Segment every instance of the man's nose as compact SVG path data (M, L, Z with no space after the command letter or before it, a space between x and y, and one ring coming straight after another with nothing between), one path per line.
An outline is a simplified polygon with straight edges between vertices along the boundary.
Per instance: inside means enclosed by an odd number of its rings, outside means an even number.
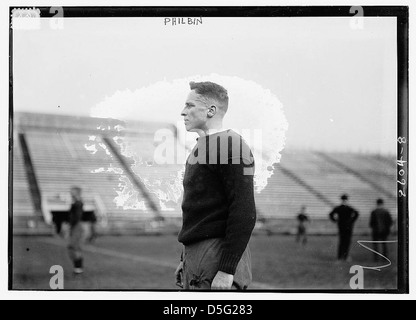
M181 112L181 116L186 116L186 112L185 107Z

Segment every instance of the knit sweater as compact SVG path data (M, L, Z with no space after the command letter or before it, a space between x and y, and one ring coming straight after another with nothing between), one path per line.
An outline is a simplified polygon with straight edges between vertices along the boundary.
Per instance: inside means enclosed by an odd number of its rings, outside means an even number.
M235 274L236 268L246 248L256 221L256 215L253 180L254 168L254 160L250 149L241 136L231 130L229 130L198 138L197 143L187 160L183 182L184 194L182 205L183 215L183 225L177 239L186 246L210 238L224 238L219 267L219 270L230 274Z

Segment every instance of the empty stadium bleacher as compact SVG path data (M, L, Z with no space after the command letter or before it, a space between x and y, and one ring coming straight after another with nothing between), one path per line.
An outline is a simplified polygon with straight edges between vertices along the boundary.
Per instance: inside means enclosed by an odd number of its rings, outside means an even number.
M35 223L38 222L40 217L37 216L35 210L33 203L25 168L23 157L18 139L16 137L13 147L13 178L12 182L13 190L13 200L12 204L13 214L13 223L14 227L19 227L26 228L31 226L35 226Z
M345 193L350 196L350 204L358 210L361 216L357 223L357 227L363 229L368 229L368 221L370 212L375 206L376 200L381 197L386 200L386 206L395 218L397 214L396 199L387 198L372 186L356 176L328 161L317 152L307 151L296 151L285 150L282 155L282 159L280 165L295 173L307 184L323 195L335 205L340 204L340 196ZM338 157L357 171L372 177L379 175L375 171L377 170L368 165L372 158L359 154L348 154L348 158L345 154L330 154L335 157ZM394 162L392 166L388 171L392 176L390 180L384 177L381 179L386 179L384 187L392 194L395 194L395 179L391 171L394 170ZM316 215L308 208L313 218L326 218L331 208L321 206L324 211L324 216L320 215ZM309 207L308 201L304 201L303 204ZM353 163L351 159L357 159ZM360 163L366 163L362 167ZM369 169L374 170L369 173Z
M120 134L120 129L116 127L123 124L118 121L111 121L104 119L85 119L47 115L34 115L32 119L30 114L25 114L16 115L15 130L25 135L33 165L36 171L38 185L41 191L44 210L53 210L54 204L48 204L53 197L68 193L71 186L77 185L82 187L85 197L94 199L96 210L100 215L98 220L105 221L107 225L114 227L121 226L130 226L135 222L151 221L155 213L145 207L137 209L126 209L116 204L115 199L123 187L120 178L123 172L122 166L117 159L109 150L104 141L103 136L112 138ZM13 177L16 183L14 202L25 204L29 203L21 200L24 195L24 190L17 189L20 184L28 186L28 182L24 180L25 175L19 175L20 153L15 152L14 157L16 161L16 170ZM143 133L150 128L149 124L142 125L134 126L138 133ZM139 197L138 201L142 201L140 193L136 191L131 197ZM123 183L129 183L128 178ZM45 212L47 217L51 212Z
M355 175L364 181L380 189L382 196L390 198L394 200L396 171L395 170L395 160L393 159L382 161L380 157L370 157L360 154L338 153L327 153L326 157L329 157L338 163L352 171L354 171Z
M161 164L154 160L155 149L154 134L160 127L175 131L171 124L136 122L127 125L119 120L24 113L15 113L14 132L24 134L43 201L43 210L50 211L54 206L52 198L68 194L69 188L75 184L81 186L88 201L98 214L103 229L115 232L149 225L156 226L155 218L160 214L179 227L181 216L179 191L171 186L177 184L183 164ZM368 218L377 198L383 197L393 216L397 217L395 174L395 162L380 155L344 153L325 153L302 150L283 150L281 162L274 165L274 172L263 191L255 195L260 220L268 222L269 226L280 232L292 232L296 225L295 216L304 205L312 219L311 229L320 233L336 232L336 226L327 220L332 206L338 204L340 195L348 192L351 204L362 213L357 227L368 232ZM18 141L14 138L13 159L13 217L20 228L25 228L30 218L39 219L35 214L24 162ZM126 208L116 202L121 195L127 204L141 202L143 206ZM138 179L148 191L149 199L132 182L132 178ZM393 197L386 197L373 187L376 183ZM124 168L129 165L135 177L130 177ZM147 201L154 203L158 211L153 210ZM113 141L113 150L106 139Z

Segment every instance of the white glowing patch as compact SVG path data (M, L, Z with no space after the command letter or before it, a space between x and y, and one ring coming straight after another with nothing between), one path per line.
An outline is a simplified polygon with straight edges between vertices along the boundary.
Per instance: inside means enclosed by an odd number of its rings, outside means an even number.
M119 136L115 136L114 138L113 136L113 140L121 149L121 154L129 158L133 158L136 162L137 161L134 156L134 153L131 146L130 147L126 141L125 137Z
M107 155L111 155L111 154L107 147L104 143L99 143L99 146L105 151Z
M118 91L92 108L91 116L96 117L124 120L127 128L130 119L145 121L163 121L177 125L179 144L175 146L176 153L175 164L160 165L166 170L157 171L158 167L152 164L152 160L158 163L161 159L156 157L154 141L147 141L139 140L131 142L128 138L119 138L115 141L120 146L122 155L134 159L132 168L151 193L155 194L164 205L169 201L178 203L183 193L182 180L186 155L196 142L196 134L186 132L180 114L188 94L190 81L213 81L223 86L227 89L230 100L228 111L224 119L224 128L231 128L240 133L252 149L256 163L256 167L254 179L256 192L260 192L267 186L267 182L274 170L274 165L280 162L281 154L285 144L285 136L288 129L288 123L284 114L283 107L276 95L256 82L236 77L213 74L207 76L195 76L168 81L164 80L133 91L128 90ZM124 194L131 194L132 185L124 185Z
M106 171L104 167L100 168L94 170L91 170L91 173L98 173L105 172Z
M97 137L98 136L92 135L90 135L89 138L90 141L95 141Z
M160 201L160 206L162 211L175 211L175 208L170 208L165 205L163 201Z
M111 167L107 169L108 174L109 173L122 174L123 174L123 169L119 168L116 168L111 166Z
M84 147L86 150L91 152L91 154L93 154L97 153L98 150L97 149L95 144L91 145L84 144Z
M179 184L177 179L172 175L170 179L160 178L162 179L151 180L147 179L145 183L144 182L145 186L155 194L156 194L159 200L167 202L172 201L177 203L181 195L182 191L182 186Z
M121 131L124 130L124 127L120 125L116 125L115 127L114 125L114 129L117 131Z
M115 197L114 202L117 207L121 207L125 210L146 210L145 200L139 200L139 193L132 187L131 183L127 177L121 175L120 180L120 186L123 190L116 190L117 196Z

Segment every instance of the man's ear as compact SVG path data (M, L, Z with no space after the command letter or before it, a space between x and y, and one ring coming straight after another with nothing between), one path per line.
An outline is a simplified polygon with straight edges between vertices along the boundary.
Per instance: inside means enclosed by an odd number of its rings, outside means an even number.
M209 108L208 113L208 117L210 117L210 118L214 116L215 115L217 111L217 107L215 105L211 105Z

